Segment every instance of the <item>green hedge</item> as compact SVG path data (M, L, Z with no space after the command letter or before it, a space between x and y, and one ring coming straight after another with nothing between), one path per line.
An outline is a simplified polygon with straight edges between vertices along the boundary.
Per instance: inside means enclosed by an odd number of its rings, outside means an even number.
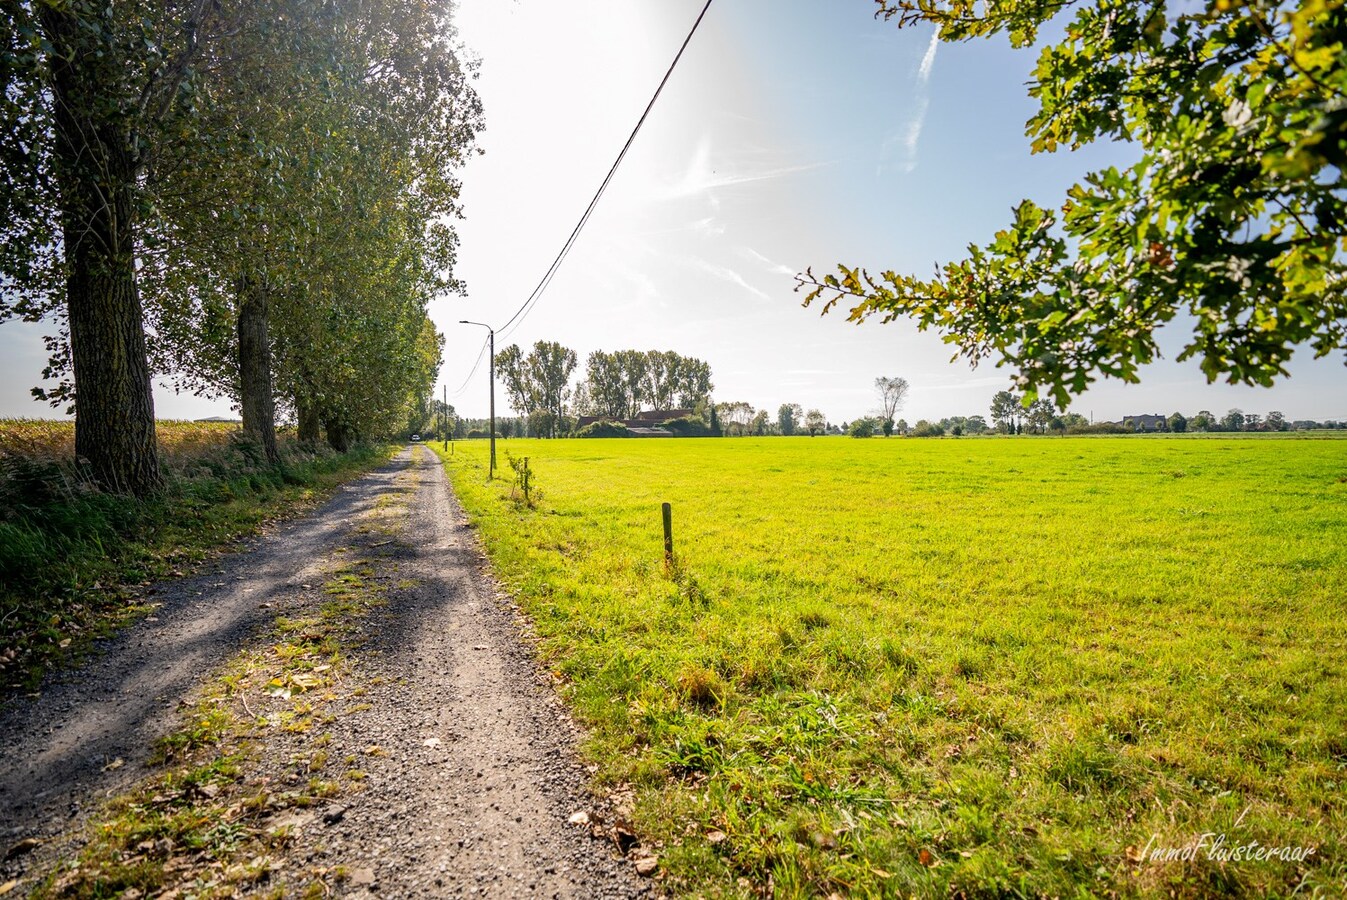
M576 432L576 437L587 438L631 437L630 432L625 425L616 422L601 420L587 425Z

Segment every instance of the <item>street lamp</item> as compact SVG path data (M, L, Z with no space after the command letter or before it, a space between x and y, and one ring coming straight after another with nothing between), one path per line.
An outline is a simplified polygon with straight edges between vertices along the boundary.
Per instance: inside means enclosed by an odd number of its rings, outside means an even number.
M460 320L460 324L476 325L487 328L489 333L489 374L490 396L490 454L488 480L493 479L496 466L496 452L495 437L496 433L494 407L494 329L484 323Z

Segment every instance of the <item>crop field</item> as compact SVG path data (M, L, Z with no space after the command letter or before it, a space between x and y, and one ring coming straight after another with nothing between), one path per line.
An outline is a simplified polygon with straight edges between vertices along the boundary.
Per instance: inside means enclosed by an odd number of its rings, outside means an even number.
M72 457L74 452L74 421L32 419L0 419L0 453L19 455L35 459L57 460ZM239 427L237 423L160 420L155 424L160 450L168 457L197 455L226 442Z
M631 810L633 830L658 849L664 882L677 894L809 896L1193 896L1263 895L1344 896L1347 879L1347 441L1322 439L1042 438L914 440L772 439L501 441L502 481L485 482L485 442L459 442L444 461L500 575L536 624L543 655L589 737L586 748L601 783ZM521 503L505 453L529 457L536 507ZM665 569L659 503L672 502L676 565Z

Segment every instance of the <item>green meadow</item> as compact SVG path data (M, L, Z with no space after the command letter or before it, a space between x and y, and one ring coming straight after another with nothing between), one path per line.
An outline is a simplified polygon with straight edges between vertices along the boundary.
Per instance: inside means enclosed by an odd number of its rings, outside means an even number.
M586 750L601 786L630 801L632 830L660 854L661 877L674 894L720 896L1120 896L1347 895L1347 441L1324 439L1049 438L931 439L818 438L500 441L501 480L487 484L485 442L459 442L443 460L501 578L535 623L543 656L588 736ZM536 506L523 503L505 454L529 459ZM672 503L676 565L664 566L660 502Z

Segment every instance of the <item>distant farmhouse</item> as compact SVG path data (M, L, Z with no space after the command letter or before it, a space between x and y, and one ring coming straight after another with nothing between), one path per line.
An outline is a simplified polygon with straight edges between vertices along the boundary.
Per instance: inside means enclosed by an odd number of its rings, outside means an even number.
M1167 426L1167 418L1163 415L1148 415L1125 416L1122 421L1123 426L1131 426L1135 432L1152 432L1165 430Z
M625 426L632 437L672 437L673 433L660 427L661 424L670 420L693 416L694 411L690 409L670 409L666 410L641 411L635 418L622 420L607 416L580 416L576 424L577 430L596 422L604 421L613 422Z

